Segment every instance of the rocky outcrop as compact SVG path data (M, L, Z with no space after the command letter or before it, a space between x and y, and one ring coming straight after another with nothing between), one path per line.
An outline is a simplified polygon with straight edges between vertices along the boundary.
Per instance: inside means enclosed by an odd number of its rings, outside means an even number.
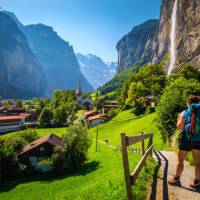
M76 56L73 50L73 47L69 45L69 43L65 41L57 35L53 28L42 24L38 24L36 25L29 25L24 27L24 31L29 41L31 48L39 60L42 65L51 87L51 90L58 89L76 89L78 81L80 81L84 92L89 92L93 90L92 86L88 82L81 72Z
M178 0L177 18L176 31L176 44L175 42L177 58L176 59L176 67L180 66L183 62L189 62L196 66L200 68L200 0ZM171 19L171 17L175 0L163 0L161 13L159 26L159 30L156 42L157 43L156 52L154 56L153 61L160 62L165 54L169 53L170 43Z
M152 46L154 45L154 38L157 32L158 28L159 21L156 19L152 20L151 20L144 22L144 23L133 28L131 32L130 32L121 39L118 43L116 49L117 47L118 55L118 63L117 72L122 72L125 68L130 66L140 61L140 62L145 63L150 61L148 60L152 60L154 53L152 50Z
M99 88L101 86L111 80L111 78L115 75L116 67L116 63L113 62L109 63L105 63L101 58L91 54L85 55L79 53L76 55L82 72L87 79L90 83L95 89Z
M170 65L166 58L170 58L170 47L171 43L170 39L171 27L171 18L175 1L176 0L162 0L162 4L159 22L155 20L143 23L143 24L136 27L128 34L121 39L117 45L118 54L119 58L118 65L118 72L119 72L132 65L138 62L142 64L150 62L160 63L165 57L166 61L166 69ZM175 43L176 55L176 63L174 69L175 72L183 63L190 63L199 68L200 68L200 0L177 0L178 6L177 10L176 37Z
M0 38L4 38L0 40L0 95L4 98L22 98L43 97L48 95L48 84L41 66L38 60L32 52L29 46L28 42L26 38L22 32L12 18L3 12L0 11Z

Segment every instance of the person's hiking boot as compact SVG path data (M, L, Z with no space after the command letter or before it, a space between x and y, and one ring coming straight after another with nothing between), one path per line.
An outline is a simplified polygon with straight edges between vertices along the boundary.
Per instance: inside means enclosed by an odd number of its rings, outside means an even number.
M196 190L200 191L200 180L194 180L194 181L191 185L190 183L190 187Z
M181 186L180 177L176 177L175 175L172 179L168 180L168 184L172 186Z

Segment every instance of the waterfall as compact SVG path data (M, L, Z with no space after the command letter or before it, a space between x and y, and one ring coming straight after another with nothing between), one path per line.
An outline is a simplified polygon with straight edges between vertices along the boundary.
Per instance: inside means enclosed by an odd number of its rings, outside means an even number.
M171 26L170 41L171 41L170 48L170 63L169 67L168 72L167 74L169 75L171 74L173 69L176 62L176 33L177 17L177 12L178 4L178 0L175 0L174 7L173 5L173 10L171 20Z

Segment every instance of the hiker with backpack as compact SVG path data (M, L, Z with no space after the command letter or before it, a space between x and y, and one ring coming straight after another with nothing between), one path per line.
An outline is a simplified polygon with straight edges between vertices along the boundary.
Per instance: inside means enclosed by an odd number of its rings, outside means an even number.
M184 111L179 114L177 124L177 128L181 130L179 141L178 159L176 167L176 173L174 177L168 181L169 184L175 186L181 186L180 178L184 168L184 161L186 158L189 152L192 151L192 153L195 163L195 177L194 182L190 184L190 187L197 190L200 190L200 109L199 98L197 97L190 97L187 101L187 103L188 109Z

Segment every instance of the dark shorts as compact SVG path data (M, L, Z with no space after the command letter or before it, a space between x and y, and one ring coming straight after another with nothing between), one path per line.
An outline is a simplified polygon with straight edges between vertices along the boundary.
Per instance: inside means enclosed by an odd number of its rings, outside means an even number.
M194 149L199 150L200 150L200 142L196 142L188 140L188 139L185 134L182 134L179 139L179 147L178 145L179 150L188 151L190 151Z

